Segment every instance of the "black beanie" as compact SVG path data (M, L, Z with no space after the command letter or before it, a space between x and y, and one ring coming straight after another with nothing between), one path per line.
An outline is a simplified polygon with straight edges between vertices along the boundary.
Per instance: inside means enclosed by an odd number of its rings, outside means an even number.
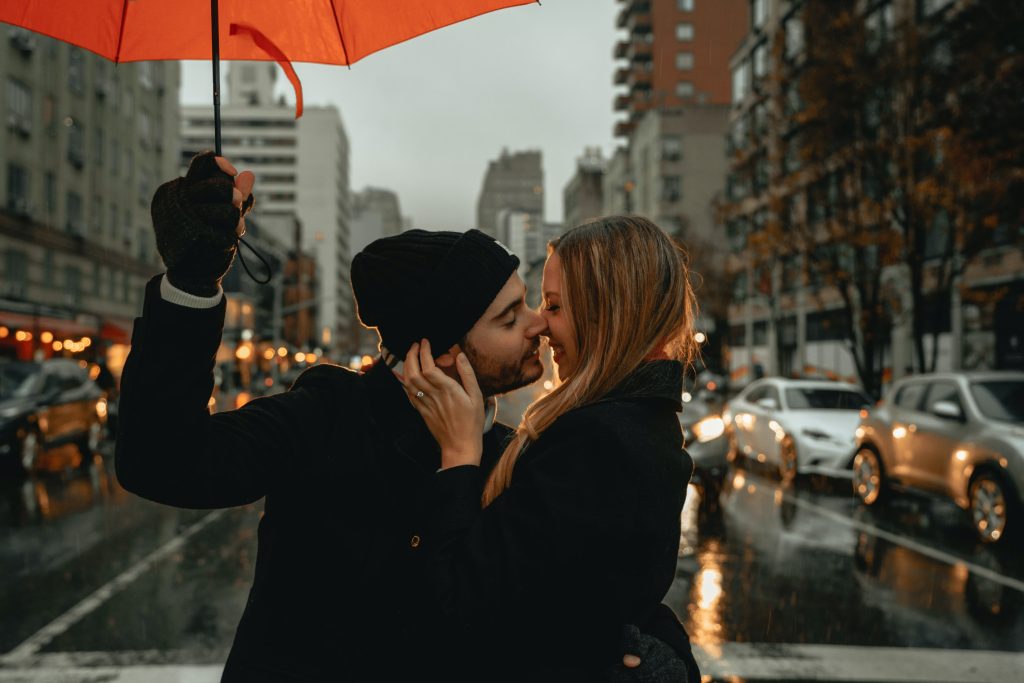
M353 258L351 266L351 282L360 320L367 328L376 328L386 349L400 359L404 358L412 344L426 337L430 342L434 355L439 356L460 341L481 317L519 265L519 259L493 238L474 228L464 233L413 229L398 235L375 240Z

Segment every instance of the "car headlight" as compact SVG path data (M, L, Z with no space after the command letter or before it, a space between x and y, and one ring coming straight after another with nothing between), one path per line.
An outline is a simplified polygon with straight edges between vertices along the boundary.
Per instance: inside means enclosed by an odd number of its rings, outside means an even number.
M722 418L718 416L709 416L699 421L693 425L691 429L697 441L703 443L713 440L723 435L725 430L725 424Z

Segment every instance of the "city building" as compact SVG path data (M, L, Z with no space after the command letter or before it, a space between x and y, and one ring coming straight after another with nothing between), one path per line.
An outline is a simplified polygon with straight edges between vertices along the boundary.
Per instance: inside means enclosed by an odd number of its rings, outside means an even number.
M273 94L277 67L274 63L229 63L227 81L228 97L222 108L222 153L240 170L252 170L256 176L256 205L252 214L256 220L269 216L296 216L303 226L301 250L315 256L317 262L318 294L318 345L340 357L350 352L351 329L356 323L349 282L351 211L349 176L349 144L339 111L333 106L305 106L303 116L296 121L293 110ZM195 153L214 147L214 120L212 107L183 107L181 119L182 146L178 163L184 168ZM274 234L278 241L290 245L291 228L283 228L287 234Z
M0 354L25 359L67 354L90 359L104 353L116 375L127 349L134 318L140 314L145 282L164 269L156 249L149 209L156 186L179 173L179 65L175 62L141 62L116 65L80 48L14 27L7 27L0 42L0 108L4 123L0 132Z
M397 194L387 189L368 187L352 196L353 212L351 227L351 249L353 255L361 251L369 244L379 238L397 235L404 230L411 220L402 216L400 204ZM351 346L354 355L376 355L379 338L375 331L367 329L357 322L351 328Z
M534 150L510 153L506 148L497 159L489 162L477 204L477 228L503 242L509 237L499 231L498 214L502 209L518 210L539 216L544 214L544 178L542 164L542 152Z
M717 231L713 203L725 188L725 177L729 164L724 149L724 140L729 128L729 107L718 105L693 105L670 110L651 109L643 115L632 136L628 150L633 188L630 194L631 212L650 218L669 233L687 242L713 240Z
M587 147L582 156L577 159L576 171L563 190L563 224L568 228L578 225L587 220L601 216L603 212L603 184L607 161L602 155L601 147Z
M874 389L921 367L911 331L914 304L907 263L879 257L876 250L889 241L860 245L825 244L834 221L833 209L847 195L862 196L879 182L865 167L849 172L842 163L808 161L800 145L804 133L799 113L805 110L799 83L806 66L805 3L782 0L753 0L747 36L731 59L733 100L728 141L730 160L724 217L729 247L729 281L734 284L729 312L729 368L735 382L744 383L760 373L863 380L858 368L869 362L880 379ZM953 283L947 298L935 288L940 250L933 249L947 229L937 220L924 241L923 302L936 301L922 313L928 333L923 340L924 355L935 358L934 370L1024 367L1024 317L1020 313L1024 295L1024 255L1008 241L992 240ZM893 0L856 5L864 25L865 49L876 52L893 39L897 26L912 26L925 43L949 47L941 36L948 18L972 2ZM846 296L820 263L823 252L832 271L878 273L879 303L871 308L862 305L857 296ZM878 311L873 348L856 343L857 321ZM780 240L791 248L766 251L764 235L779 225L793 237ZM800 230L823 241L816 245L796 247ZM876 126L880 115L865 102L865 122ZM859 270L850 265L863 255L874 265ZM889 164L878 175L891 177L894 166ZM889 229L896 235L896 222L890 218ZM901 43L893 55L909 49ZM901 99L890 95L898 108Z
M746 32L747 0L621 0L623 5L615 24L627 34L614 46L614 58L625 61L614 73L614 83L626 89L614 99L614 110L626 115L616 123L614 132L617 137L629 137L639 124L644 114L653 109L673 109L692 104L728 105L730 101L729 78L729 58Z

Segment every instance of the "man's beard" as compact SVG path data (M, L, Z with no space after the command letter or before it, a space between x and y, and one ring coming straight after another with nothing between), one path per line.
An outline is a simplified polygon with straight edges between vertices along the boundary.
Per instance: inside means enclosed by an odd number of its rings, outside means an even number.
M524 368L527 361L526 357L513 361L501 362L483 355L465 339L462 345L464 351L474 370L482 395L486 397L502 395L536 382L543 374L543 368L539 367L535 373Z

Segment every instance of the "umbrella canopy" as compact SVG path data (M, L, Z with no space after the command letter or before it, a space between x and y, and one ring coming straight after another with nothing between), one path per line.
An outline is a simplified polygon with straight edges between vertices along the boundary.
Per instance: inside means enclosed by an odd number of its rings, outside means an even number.
M264 0L219 0L219 26L220 58L230 60L275 60L246 35L231 32L232 24L254 27L282 51L289 61L341 65L352 64L374 52L434 30L498 9L529 4L537 0ZM0 20L70 43L117 62L156 60L202 60L211 58L211 0L4 0L0 5Z

